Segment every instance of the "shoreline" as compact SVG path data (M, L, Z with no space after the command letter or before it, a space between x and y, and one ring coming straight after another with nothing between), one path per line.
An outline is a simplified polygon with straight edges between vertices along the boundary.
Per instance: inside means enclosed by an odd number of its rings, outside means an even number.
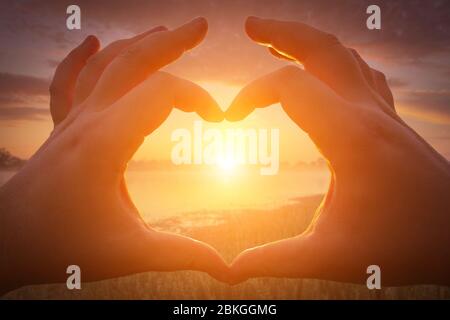
M263 217L273 215L287 211L299 209L303 211L305 208L310 211L314 211L319 205L325 194L315 194L308 196L302 196L289 199L286 204L267 209L257 208L234 209L216 210L206 210L181 212L167 217L163 217L152 219L147 219L146 222L150 224L153 229L160 231L165 231L179 233L187 233L191 232L196 228L219 227L231 222L232 219L240 218L245 220L259 216Z

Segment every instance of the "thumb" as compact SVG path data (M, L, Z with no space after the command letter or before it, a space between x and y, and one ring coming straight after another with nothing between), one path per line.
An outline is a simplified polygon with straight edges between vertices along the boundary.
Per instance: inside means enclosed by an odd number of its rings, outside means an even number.
M116 102L109 108L105 110L107 116L104 121L106 130L102 131L102 139L106 139L105 148L111 152L111 156L115 158L121 163L128 161L142 142L143 138L151 133L163 123L174 107L186 112L195 112L206 121L218 122L223 120L223 113L217 103L208 92L196 84L187 80L176 77L164 72L157 72Z
M50 109L52 118L55 126L61 122L68 114L72 106L75 87L79 75L85 65L87 60L99 50L99 40L94 36L88 36L79 46L72 50L62 62L58 66L55 72L50 88Z
M301 236L286 239L245 250L245 251L238 255L232 263L230 269L230 282L236 284L255 277L275 277L298 278L310 278L314 277L317 270L317 257L319 250L314 250L313 244L308 236L301 235Z
M145 254L145 261L147 270L160 271L169 271L192 270L205 272L216 279L223 282L229 282L229 268L227 264L217 251L211 246L205 243L181 235L164 232L150 232L147 238L147 250Z
M293 66L288 66L255 80L242 89L232 102L225 114L226 119L230 121L238 121L243 119L255 109L268 106L279 102L287 114L297 125L307 133L328 159L340 151L336 146L349 146L348 137L358 137L362 134L355 130L361 127L356 124L360 119L359 115L365 110L361 108L357 109L352 104L344 100L319 80L307 72Z

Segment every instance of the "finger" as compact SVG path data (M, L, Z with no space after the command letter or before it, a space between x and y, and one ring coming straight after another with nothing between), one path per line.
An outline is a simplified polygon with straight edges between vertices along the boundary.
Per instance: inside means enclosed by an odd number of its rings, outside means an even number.
M273 48L271 47L268 48L268 49L271 54L276 57L280 59L291 61L296 61L296 60L284 55Z
M238 121L243 119L256 108L265 107L280 102L283 108L294 121L307 132L311 134L328 124L330 130L334 129L340 118L339 115L345 111L344 108L339 108L342 104L338 96L321 82L298 67L288 66L260 78L252 82L242 89L233 101L225 113L225 118L230 121Z
M295 59L304 64L306 70L307 70L326 83L341 96L352 101L356 101L367 98L369 93L368 87L363 75L354 57L344 46L340 44L339 40L334 36L299 22L289 22L249 17L246 22L246 31L251 39L261 44L273 47L277 51L283 55Z
M142 83L125 96L120 99L107 110L105 127L107 127L109 134L107 136L116 141L114 145L120 150L129 150L128 145L133 145L133 149L128 153L124 154L124 161L128 159L134 152L143 138L160 126L169 115L173 107L188 112L196 112L205 120L214 122L223 121L223 113L214 99L201 87L187 80L181 79L164 72L157 72ZM130 141L136 141L136 144Z
M75 106L83 102L90 94L93 90L98 80L105 69L118 54L128 47L152 33L167 30L164 26L159 26L128 39L119 40L112 43L94 55L88 60L86 65L81 72L77 80L75 92L74 103Z
M353 55L357 61L362 72L366 80L371 87L376 91L377 91L377 89L373 73L371 67L366 63L355 49L349 48L350 51Z
M377 94L382 98L384 103L379 104L382 110L391 116L394 116L395 119L398 119L395 115L395 109L393 97L392 93L387 83L385 75L381 72L377 70L370 67L362 58L357 51L353 49L349 49L352 53L357 61L368 83L373 90Z
M256 277L275 277L298 278L313 278L317 276L318 271L318 252L307 236L300 236L298 237L286 239L246 250L239 255L232 263L230 267L230 281L234 284Z
M198 18L172 31L164 31L148 35L121 52L110 64L101 76L98 83L89 99L93 99L93 105L100 106L105 106L111 104L145 79L152 73L177 59L187 50L191 49L199 44L206 34L207 28L207 21L203 18Z
M244 87L233 100L225 113L225 118L230 121L239 121L245 118L257 108L269 106L276 103L281 102L281 96L284 90L283 86L281 85L281 81L285 80L286 81L289 76L286 71L289 71L285 68L283 68L253 81Z
M224 114L217 103L208 92L196 84L190 81L172 76L171 80L171 84L167 84L168 86L172 85L173 95L173 106L185 112L196 112L203 120L211 122L221 122L224 118Z
M212 247L202 242L186 237L180 235L163 232L158 232L156 235L149 238L149 249L147 256L152 255L148 260L150 270L159 271L168 271L193 270L205 272L219 281L225 282L229 282L229 269L227 264L217 251Z
M180 78L174 76L164 72L158 72L142 83L126 96L115 104L112 112L118 112L124 121L125 126L129 122L132 126L138 128L137 123L142 123L142 127L148 127L148 122L144 119L153 120L156 118L155 114L159 112L167 113L174 107L186 112L195 112L205 120L212 122L218 122L223 120L224 115L217 103L208 92L198 85L190 81Z
M295 66L289 66L278 70L254 81L242 89L232 102L225 114L225 118L230 121L238 121L243 119L256 108L261 108L279 102L289 117L302 129L307 133L326 158L335 164L339 159L341 164L346 162L343 156L344 149L348 148L367 147L367 140L368 131L366 127L368 120L378 121L367 116L366 109L347 102L315 77Z
M395 111L395 105L393 96L392 91L391 91L387 82L386 77L383 73L377 70L373 69L372 68L372 72L374 76L377 89L377 90L390 107Z
M84 100L91 94L99 78L107 66L120 52L133 43L135 43L149 34L155 32L167 30L164 26L159 26L129 39L120 40L112 43L99 52L89 58L85 66L81 71L76 82L75 91L72 107L72 111L65 122L59 130L61 132L74 120L78 117L79 113L82 111L79 107Z
M70 52L68 56L58 65L50 87L50 109L54 125L59 124L66 116L70 110L72 105L75 85L80 72L85 65L87 60L99 50L99 40L94 36L88 36L80 45Z

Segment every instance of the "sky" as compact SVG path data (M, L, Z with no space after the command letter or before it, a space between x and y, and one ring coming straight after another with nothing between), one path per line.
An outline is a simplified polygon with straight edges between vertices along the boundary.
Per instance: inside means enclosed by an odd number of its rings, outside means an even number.
M205 0L175 1L128 0L124 1L14 1L2 0L0 6L0 145L23 159L31 156L50 134L52 127L48 104L48 87L56 67L69 51L90 34L97 35L103 46L117 39L131 36L158 25L173 28L198 16L207 17L209 24L209 32L203 43L166 68L169 72L196 82L208 90L224 109L240 88L252 79L290 63L273 58L266 49L251 42L243 30L245 18L250 15L286 20L298 20L337 35L346 46L355 48L368 63L386 74L395 97L397 110L403 119L449 160L450 158L450 1L441 0L419 1L358 1L354 0L326 1ZM280 128L280 161L314 161L320 155L309 138L284 114L279 105L252 113L248 119L235 125L256 128ZM135 156L136 160L170 159L171 142L170 133L181 126L192 130L194 120L200 119L195 115L175 110L164 124L148 138ZM366 25L366 7L371 4L377 4L381 7L382 30L367 30ZM66 30L66 7L75 3L81 7L81 30Z

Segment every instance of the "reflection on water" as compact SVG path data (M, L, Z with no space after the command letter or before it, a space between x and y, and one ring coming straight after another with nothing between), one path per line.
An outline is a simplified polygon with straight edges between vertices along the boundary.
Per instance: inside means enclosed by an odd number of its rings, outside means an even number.
M278 175L270 176L262 176L256 173L244 172L228 175L210 170L197 172L183 171L129 171L125 174L130 194L137 207L146 220L152 220L180 214L184 212L203 211L217 211L237 209L268 209L284 205L294 198L302 196L325 193L329 182L329 173L325 171L280 171ZM15 173L9 172L0 172L0 183L1 185Z

